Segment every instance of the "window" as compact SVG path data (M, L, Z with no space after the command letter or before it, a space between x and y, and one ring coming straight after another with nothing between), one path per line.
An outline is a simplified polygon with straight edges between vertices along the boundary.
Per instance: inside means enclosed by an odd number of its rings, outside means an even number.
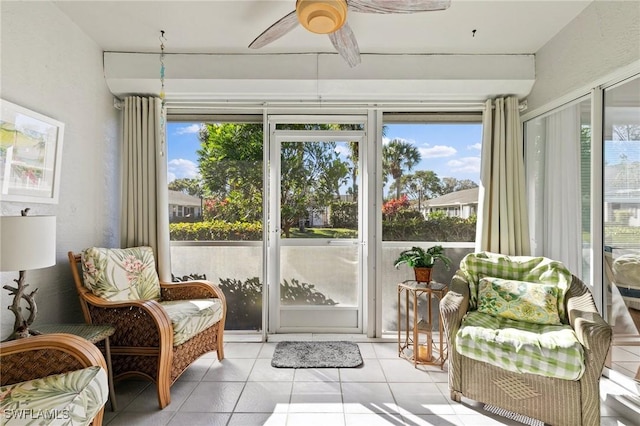
M172 271L177 279L204 277L220 286L226 295L228 309L225 327L230 330L261 330L262 321L263 249L262 245L263 177L263 129L261 116L237 116L206 120L179 121L169 116L167 128L169 200L172 219L170 225Z
M425 248L438 244L443 246L455 266L467 254L474 251L479 187L482 132L482 115L478 113L463 114L385 114L383 128L382 167L383 178L382 195L382 277L380 282L382 287L382 333L396 331L398 327L396 314L397 294L397 283L414 277L414 271L405 266L395 269L392 264L401 251L416 246ZM449 282L452 272L447 270L441 263L434 267L432 278L436 281Z
M612 353L612 365L615 370L631 377L639 378L639 366L637 354L640 337L640 76L625 81L604 91L603 159L604 163L603 208L605 257L604 267L607 286L604 290L606 295L608 322L613 326L614 336L623 336L627 343L617 343Z
M549 257L563 262L571 272L589 284L591 237L591 168L591 100L587 98L573 102L549 113L526 122L524 131L525 141L526 175L531 245L532 255Z
M478 190L482 133L481 115L447 117L437 116L438 122L428 116L421 116L419 121L413 116L394 115L386 117L383 129L382 167L383 175L383 241L461 242L475 242L475 227L478 202ZM403 118L412 120L402 122Z

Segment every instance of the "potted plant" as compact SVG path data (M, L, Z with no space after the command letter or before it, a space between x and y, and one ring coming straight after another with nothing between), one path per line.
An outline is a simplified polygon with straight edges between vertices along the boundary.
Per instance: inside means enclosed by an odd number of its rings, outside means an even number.
M406 264L410 267L414 268L415 276L416 281L423 282L430 282L432 269L434 265L437 261L442 261L448 270L452 260L444 254L443 246L437 245L431 247L426 250L420 247L415 246L408 250L402 251L394 263L396 269L402 264Z

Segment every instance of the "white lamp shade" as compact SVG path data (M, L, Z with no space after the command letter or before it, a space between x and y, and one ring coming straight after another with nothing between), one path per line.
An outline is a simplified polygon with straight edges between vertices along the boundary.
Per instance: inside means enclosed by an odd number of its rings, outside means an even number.
M1 216L0 221L0 271L21 271L42 268L55 265L56 259L56 216Z

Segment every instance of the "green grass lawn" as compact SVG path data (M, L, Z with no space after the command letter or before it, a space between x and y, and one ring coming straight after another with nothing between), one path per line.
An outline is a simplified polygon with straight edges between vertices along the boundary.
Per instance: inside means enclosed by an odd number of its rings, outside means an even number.
M306 228L304 232L300 232L298 228L296 228L291 230L291 238L331 238L335 239L346 238L357 238L357 230L348 229L342 228Z

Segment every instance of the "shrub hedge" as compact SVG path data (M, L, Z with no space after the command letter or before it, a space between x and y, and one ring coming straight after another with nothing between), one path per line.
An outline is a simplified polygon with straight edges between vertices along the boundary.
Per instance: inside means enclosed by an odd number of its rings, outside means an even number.
M173 223L169 225L170 229L170 239L176 241L197 241L228 240L255 241L262 239L262 224L259 222L234 222L232 223L219 220L191 223Z
M425 221L421 215L408 212L396 215L392 220L383 220L383 233L385 241L405 241L464 242L475 241L476 227L476 218L462 219L457 217L435 216ZM260 241L262 237L262 224L258 222L247 223L239 222L231 223L219 220L188 223L170 223L170 239L174 241L223 241L227 240L244 241Z

